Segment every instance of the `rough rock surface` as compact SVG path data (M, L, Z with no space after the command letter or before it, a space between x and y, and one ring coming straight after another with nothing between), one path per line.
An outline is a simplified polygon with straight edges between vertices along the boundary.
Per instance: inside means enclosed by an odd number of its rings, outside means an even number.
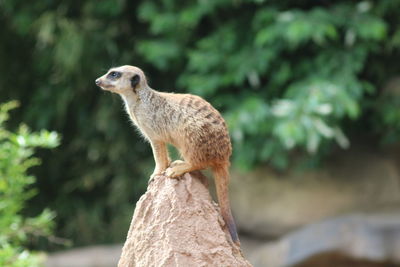
M399 207L400 203L400 154L388 153L381 154L370 148L358 148L343 151L331 157L323 168L318 170L300 171L275 172L268 168L261 168L255 171L244 174L233 171L231 182L231 203L237 224L242 231L258 237L279 237L302 226L330 217L360 212L390 211Z
M199 173L194 174L185 174L183 178L178 180L162 176L155 177L154 181L149 185L147 191L137 203L131 224L118 266L122 267L179 266L251 266L243 257L240 249L232 243L217 205L213 202L206 186L205 177Z

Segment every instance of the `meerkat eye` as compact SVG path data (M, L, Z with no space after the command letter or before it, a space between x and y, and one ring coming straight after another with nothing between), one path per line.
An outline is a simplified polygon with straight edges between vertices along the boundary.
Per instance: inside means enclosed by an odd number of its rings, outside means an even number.
M112 79L117 79L121 77L121 73L119 72L113 71L109 73L108 77Z

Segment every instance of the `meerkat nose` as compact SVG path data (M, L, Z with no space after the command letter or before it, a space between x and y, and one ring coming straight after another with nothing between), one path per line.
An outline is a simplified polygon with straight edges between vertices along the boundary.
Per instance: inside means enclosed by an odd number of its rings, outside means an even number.
M99 86L101 82L100 83L100 79L96 79L95 82L96 85Z

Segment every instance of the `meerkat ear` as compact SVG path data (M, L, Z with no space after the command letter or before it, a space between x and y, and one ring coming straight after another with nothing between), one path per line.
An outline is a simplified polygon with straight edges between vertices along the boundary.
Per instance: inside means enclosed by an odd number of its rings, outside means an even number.
M139 83L140 81L140 76L137 74L135 74L131 79L131 86L134 90Z

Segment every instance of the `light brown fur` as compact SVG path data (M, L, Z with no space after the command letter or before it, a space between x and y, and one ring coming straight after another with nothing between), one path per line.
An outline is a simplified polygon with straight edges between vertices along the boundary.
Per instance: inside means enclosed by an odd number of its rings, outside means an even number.
M233 241L239 243L236 231L236 227L231 214L228 193L229 173L228 169L230 164L229 160L232 150L229 135L226 124L219 112L206 101L200 97L188 94L179 94L158 92L149 87L144 73L137 67L127 65L112 69L104 75L96 80L96 84L105 90L117 93L121 96L125 103L126 110L134 124L138 127L144 136L151 144L155 161L155 168L151 177L164 173L172 178L176 178L190 171L211 168L215 177L218 199L223 217L227 225ZM170 163L166 143L174 145L180 152L184 160ZM109 75L119 73L120 77L115 79Z

